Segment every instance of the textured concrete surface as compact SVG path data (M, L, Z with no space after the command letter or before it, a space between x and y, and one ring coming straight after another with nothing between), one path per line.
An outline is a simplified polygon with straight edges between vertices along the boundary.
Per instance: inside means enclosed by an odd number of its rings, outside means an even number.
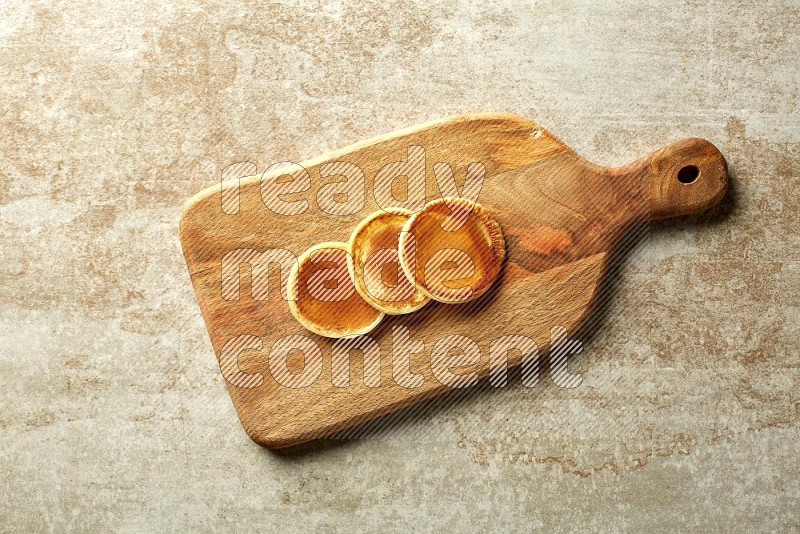
M0 3L0 454L0 529L11 531L283 530L309 527L322 531L376 529L626 530L789 531L798 529L800 428L800 221L797 192L800 187L800 5L795 1L511 1L494 4L403 2L164 2L104 0ZM450 114L478 110L507 110L531 117L594 162L618 165L681 137L704 136L720 146L732 169L733 194L713 213L653 226L620 273L619 289L599 329L572 365L585 379L576 390L513 387L472 398L363 439L320 443L279 455L255 446L241 429L220 375L185 269L175 229L183 200L214 181L224 165L238 161L298 161L370 136Z

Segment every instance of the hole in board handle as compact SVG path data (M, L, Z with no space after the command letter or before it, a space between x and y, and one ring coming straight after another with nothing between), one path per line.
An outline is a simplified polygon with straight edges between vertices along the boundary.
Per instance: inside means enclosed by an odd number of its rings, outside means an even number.
M688 165L681 168L678 172L677 177L679 182L683 184L690 184L694 182L699 177L700 171L698 167L694 165Z

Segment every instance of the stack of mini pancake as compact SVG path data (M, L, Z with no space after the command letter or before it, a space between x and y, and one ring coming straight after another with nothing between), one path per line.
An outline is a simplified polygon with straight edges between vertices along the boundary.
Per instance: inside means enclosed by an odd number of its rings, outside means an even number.
M366 334L380 323L385 314L398 315L414 312L431 300L447 303L461 303L476 299L489 289L498 275L505 255L505 242L499 225L488 210L479 204L466 199L453 197L434 200L415 213L402 208L388 208L369 215L353 231L348 242L326 242L315 245L300 255L288 278L288 302L291 313L307 330L332 339Z

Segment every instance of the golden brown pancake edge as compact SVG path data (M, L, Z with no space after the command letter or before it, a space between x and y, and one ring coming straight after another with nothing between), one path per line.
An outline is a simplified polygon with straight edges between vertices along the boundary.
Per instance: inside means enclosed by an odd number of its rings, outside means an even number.
M348 244L341 242L324 242L312 246L300 255L290 272L287 281L287 302L290 312L303 327L312 332L330 338L336 338L353 337L367 333L376 327L385 314L372 306L356 291L355 296L362 301L366 307L374 311L375 319L364 324L350 328L344 331L321 324L306 316L297 300L298 294L297 278L304 264L309 261L312 254L318 250L331 249L342 250L349 258Z
M348 268L357 290L364 300L379 310L389 315L397 315L410 313L420 309L431 299L421 291L413 278L409 279L401 264L399 275L405 276L415 289L414 296L410 299L405 299L401 303L383 301L371 294L366 286L363 276L356 272L356 259L360 258L362 249L386 222L386 218L403 217L407 221L414 213L410 210L398 207L389 207L372 213L363 219L352 232L348 245ZM363 265L359 265L360 269L363 275ZM370 227L377 227L374 231L370 231Z
M399 254L401 266L408 277L415 280L419 289L433 300L450 304L467 302L476 299L485 293L493 284L499 275L505 255L505 240L499 224L489 210L480 204L464 198L449 197L436 199L428 203L421 210L410 217L403 229L399 246ZM452 212L446 203L463 208L470 207L468 219L464 224L479 224L485 232L491 255L487 258L483 258L485 265L478 267L491 276L484 276L477 287L472 287L472 293L468 299L460 300L452 300L431 292L424 282L417 274L420 269L419 265L414 273L406 256L406 248L409 237L413 234L415 239L423 241L431 236L417 235L421 233L415 230L425 218L429 217L431 213L444 208L444 216L439 219L439 223ZM470 255L471 259L475 257L474 253Z

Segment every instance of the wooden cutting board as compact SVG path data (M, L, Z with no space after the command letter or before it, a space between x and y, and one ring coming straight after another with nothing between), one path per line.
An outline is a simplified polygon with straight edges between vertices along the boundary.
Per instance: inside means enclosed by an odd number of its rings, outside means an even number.
M622 168L604 168L585 161L547 131L528 119L510 114L486 113L455 116L380 136L282 170L273 170L207 188L188 201L180 217L180 238L194 288L230 394L244 428L253 441L271 448L282 448L318 438L452 389L432 368L431 351L457 336L468 336L480 350L478 359L451 372L480 377L489 375L489 352L509 336L525 336L535 342L540 355L549 349L554 326L573 335L590 313L613 246L631 224L701 211L717 203L727 191L728 177L725 159L711 143L700 139L682 140ZM478 300L457 306L432 302L413 314L387 317L368 335L380 349L379 369L357 349L350 352L349 369L331 365L335 341L307 332L289 313L282 286L293 257L323 241L345 241L361 219L380 208L376 195L386 207L386 191L374 191L373 178L389 163L401 171L413 160L419 166L420 150L424 155L425 195L428 201L441 195L433 164L448 163L457 186L462 187L469 164L483 164L484 178L478 201L493 212L506 237L507 259L496 285ZM394 180L391 195L399 205L417 198L405 177ZM508 367L521 363L522 350L508 352ZM404 357L408 360L406 369L392 367ZM293 343L304 350L286 351ZM401 343L404 333L410 336L410 343ZM418 375L423 379L396 380Z

